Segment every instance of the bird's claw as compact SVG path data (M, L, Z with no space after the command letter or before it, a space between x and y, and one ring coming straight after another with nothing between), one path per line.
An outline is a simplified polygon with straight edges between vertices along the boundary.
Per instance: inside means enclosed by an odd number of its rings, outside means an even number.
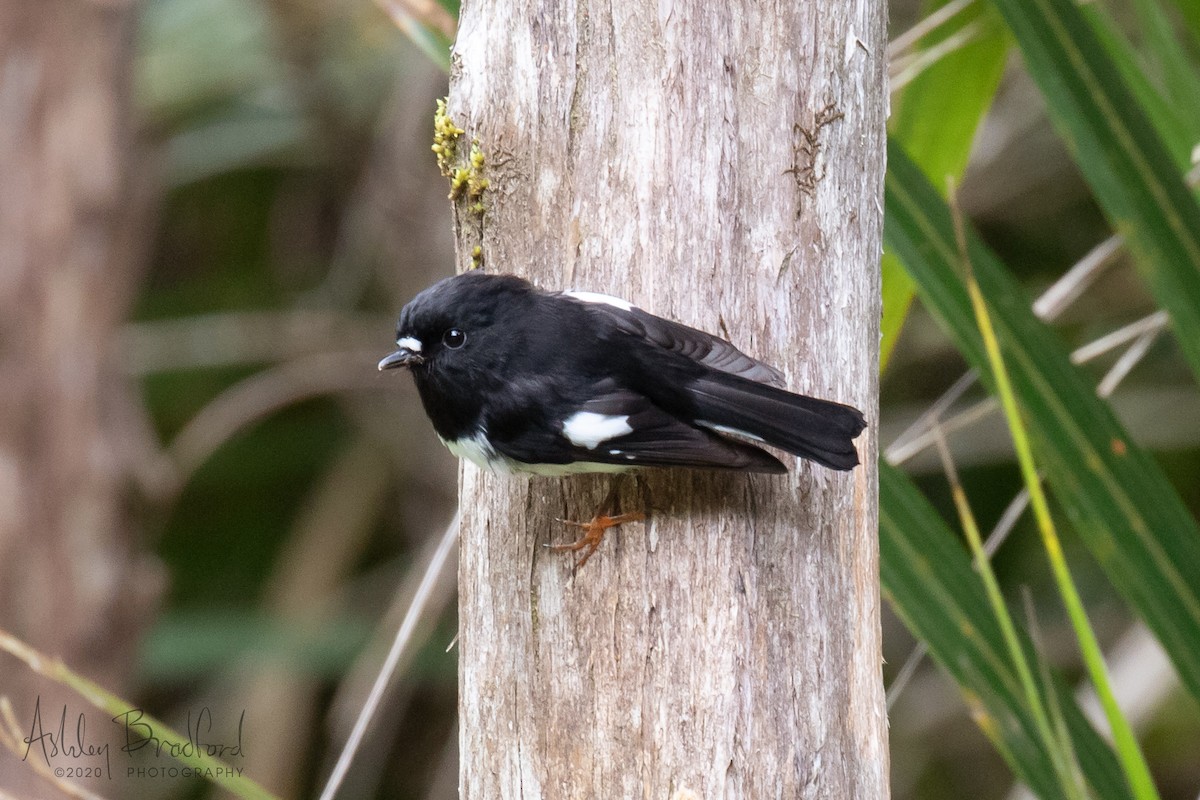
M585 551L574 567L575 572L582 568L599 547L608 529L624 523L644 520L647 516L641 512L629 512L613 516L598 514L589 522L582 522L560 519L559 522L584 529L584 533L578 540L567 544L545 545L554 552L572 552Z

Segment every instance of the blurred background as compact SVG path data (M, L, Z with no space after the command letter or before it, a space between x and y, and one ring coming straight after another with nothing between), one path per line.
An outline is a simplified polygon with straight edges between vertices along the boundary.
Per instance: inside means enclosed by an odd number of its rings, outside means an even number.
M289 0L158 0L27 4L0 2L0 205L0 375L0 598L0 626L177 728L191 730L203 708L210 712L209 741L235 741L244 718L240 766L283 798L313 796L328 772L456 505L456 465L434 437L408 379L374 369L391 345L396 311L418 290L453 270L452 216L430 147L435 100L447 91L444 44L453 29L454 9L353 0L336 4ZM974 141L960 197L965 211L1035 297L1110 233L1106 222L1047 119L1037 91L1015 55L1004 61L996 97ZM345 797L451 798L457 785L453 564L435 584L416 642L346 785ZM954 683L927 661L919 662L890 711L895 798L1011 797L1014 779L972 719ZM1164 798L1195 798L1200 792L1200 714L1083 548L1067 536L1071 565L1105 647L1126 646L1137 722ZM1113 393L1113 404L1135 438L1153 451L1193 514L1200 514L1200 409L1190 373L1171 336L1150 339ZM918 304L910 313L883 377L881 444L886 448L967 370L963 358ZM949 441L982 528L991 528L1020 486L1003 422L994 414L965 424ZM1029 588L1051 661L1078 677L1077 656L1032 525L1022 519L995 563L1004 586ZM1157 306L1123 255L1055 323L1073 348L1153 313ZM34 696L55 729L65 703L71 740L83 704L0 653L0 692L12 699L18 730L28 731ZM197 798L220 792L205 780L123 774L92 785L102 797ZM56 784L35 772L11 746L0 760L0 793L58 797ZM956 517L935 452L906 454L903 464L953 525ZM884 620L886 677L892 683L915 643L890 611ZM923 17L915 2L893 3L893 31L900 35ZM1099 382L1121 353L1112 351L1087 366Z

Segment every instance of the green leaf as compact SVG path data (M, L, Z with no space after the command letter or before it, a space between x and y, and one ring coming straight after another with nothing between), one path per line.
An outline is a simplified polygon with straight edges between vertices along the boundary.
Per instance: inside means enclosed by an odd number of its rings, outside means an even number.
M447 73L450 69L450 50L453 44L454 29L459 15L460 3L456 0L440 0L435 4L420 6L420 13L415 13L407 7L400 4L386 4L385 9L398 29L403 33L437 66Z
M1200 530L1153 459L1132 441L1080 372L1070 362L1062 342L1031 313L1029 301L991 251L973 235L968 235L968 249L975 276L987 301L1023 412L1028 416L1039 464L1076 530L1116 588L1156 634L1192 695L1200 696ZM968 361L989 381L987 359L963 282L954 270L959 261L951 217L945 203L901 148L893 142L889 147L889 168L885 188L885 241L909 270L924 304L948 332Z
M1174 0L1180 12L1194 39L1200 40L1200 4L1193 0Z
M1021 472L1030 500L1030 504L1061 599L1071 622L1085 667L1108 721L1118 756L1133 794L1140 800L1159 800L1147 762L1128 721L1116 701L1101 648L1065 559L1060 537L1052 517L1022 415L986 303L973 274L968 274L966 280L968 293L990 363L992 377L1012 438ZM989 580L989 594L999 594L986 557L980 536L972 519L968 532L980 570ZM955 498L964 509L964 520L972 517L960 489ZM1025 665L1018 646L1011 647L1023 670ZM957 234L961 232L961 219L952 208ZM1038 695L1031 694L1040 711L1041 707ZM994 603L1006 617L1006 609ZM963 239L957 238L961 250ZM1012 630L1010 622L1005 633Z
M1004 70L1010 39L1001 20L988 4L974 3L955 17L956 23L942 26L922 40L921 48L929 48L968 28L978 31L969 43L941 58L906 85L895 101L889 125L891 133L935 182L947 175L959 176L964 172L976 130L991 105ZM928 11L945 4L938 2Z
M450 69L450 52L453 42L442 33L412 16L403 16L395 19L398 28L416 44L419 49L439 68L448 73Z
M1200 85L1194 62L1189 58L1177 36L1174 26L1158 0L1134 0L1133 6L1142 30L1145 44L1144 50L1149 67L1172 107L1189 122L1193 131L1200 129Z
M882 302L883 312L881 324L880 371L885 369L901 333L914 297L914 289L912 281L903 267L891 254L885 253L882 258Z
M1200 378L1200 207L1182 180L1178 162L1167 149L1077 5L1071 0L995 0L1023 53L1029 72L1041 89L1052 120L1075 154L1076 162L1113 225L1124 234L1138 268L1162 308L1170 315L1176 338L1194 373Z
M940 183L948 174L959 178L964 173L977 127L990 107L1002 76L1010 39L1002 22L991 7L983 3L975 3L955 16L954 23L941 26L922 40L920 47L926 50L967 29L976 31L975 37L964 46L944 56L913 79L896 98L889 125L891 131L929 176ZM912 281L891 256L885 254L883 261L883 309L881 349L881 370L885 367L907 316L913 295ZM927 12L942 6L945 2L935 2L926 7Z
M1156 0L1136 0L1139 15L1154 42L1147 50L1158 63L1159 81L1153 82L1140 63L1142 59L1108 16L1093 3L1082 9L1110 57L1175 159L1177 168L1182 172L1188 168L1192 146L1200 139L1200 79L1178 47L1170 30L1166 30L1167 23Z
M170 611L161 616L142 643L139 663L140 679L154 683L194 680L238 661L285 664L295 672L319 676L342 675L370 638L371 624L365 619L339 618L302 626L258 612L233 609L197 611Z
M968 555L934 509L902 473L884 463L880 463L880 529L882 589L908 627L929 646L931 654L958 683L979 726L995 744L1014 772L1042 798L1059 798L1065 796L1056 779L1051 756L1040 740L1032 714L1025 705L1017 676L1009 662L1001 630L987 602L978 574L972 569ZM1083 716L1070 692L1058 681L1053 685L1055 706L1062 712L1079 765L1095 796L1109 800L1129 797L1128 787L1112 752ZM1030 661L1036 658L1027 636L1021 636Z
M139 16L136 68L134 79L135 96L141 109L157 123L161 124L196 109L201 109L240 93L262 97L261 91L286 79L286 70L271 50L270 22L267 10L243 0L214 0L204 3L195 3L188 0L156 0L144 4Z
M309 139L308 121L296 113L274 113L238 104L218 118L183 129L169 141L166 150L166 179L169 186L177 187L199 182L238 169L267 164L295 164L304 162L305 146Z

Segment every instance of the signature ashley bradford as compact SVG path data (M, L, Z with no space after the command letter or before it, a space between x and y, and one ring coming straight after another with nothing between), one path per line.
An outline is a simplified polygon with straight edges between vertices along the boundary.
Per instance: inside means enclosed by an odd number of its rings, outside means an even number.
M212 737L212 715L209 707L203 707L196 713L188 711L185 739L181 740L168 738L155 730L140 709L131 709L110 719L122 732L124 742L117 751L127 753L132 759L134 752L143 751L157 757L164 755L184 758L206 756L226 759L244 757L243 744L244 709L238 721L235 743L215 741ZM28 759L30 752L38 748L47 766L52 766L55 758L103 758L107 770L111 775L110 743L89 740L85 713L80 712L76 718L73 732L68 732L68 710L65 703L56 725L43 722L39 696L36 701L29 736L23 740L27 747L22 760Z

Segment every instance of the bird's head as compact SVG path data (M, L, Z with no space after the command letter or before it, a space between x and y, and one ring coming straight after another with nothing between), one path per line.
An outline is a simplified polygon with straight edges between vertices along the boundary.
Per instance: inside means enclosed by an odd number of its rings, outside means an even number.
M472 272L442 280L419 294L402 309L396 331L396 350L378 362L378 370L407 367L419 378L432 372L469 369L472 363L487 359L492 327L498 316L511 309L513 300L519 295L526 295L532 290L529 284L517 278Z

